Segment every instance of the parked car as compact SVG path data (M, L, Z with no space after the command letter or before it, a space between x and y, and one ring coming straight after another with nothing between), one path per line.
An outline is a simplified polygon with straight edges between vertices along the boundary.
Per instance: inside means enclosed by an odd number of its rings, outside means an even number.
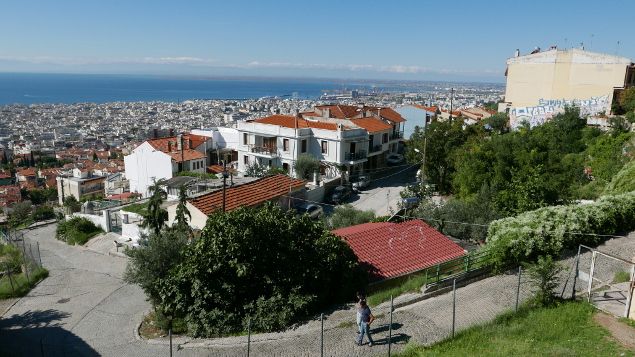
M400 154L395 153L391 153L393 154L389 154L386 158L386 162L389 164L387 165L396 165L402 163L404 160L404 156Z
M409 197L407 198L403 198L402 201L402 207L407 210L410 209L415 208L419 205L420 201L421 200L417 197Z
M366 175L361 175L352 181L352 189L354 192L358 192L364 189L368 188L368 185L369 187L371 181L370 176Z
M305 203L295 207L296 210L298 215L301 215L308 214L310 218L315 219L316 219L320 218L323 214L323 209L320 205L311 203Z
M334 190L334 191L331 197L331 201L336 204L340 204L349 198L351 194L351 190L348 187L344 186L337 186Z

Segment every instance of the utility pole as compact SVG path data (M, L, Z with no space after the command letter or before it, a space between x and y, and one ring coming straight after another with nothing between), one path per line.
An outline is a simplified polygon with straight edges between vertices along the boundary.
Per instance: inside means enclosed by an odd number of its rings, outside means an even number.
M452 121L453 103L453 97L454 89L452 86L451 90L450 107L449 120L451 124Z
M226 162L227 161L223 160L223 174L222 172L223 180L223 193L222 208L223 212L226 212L226 182L228 175L226 166Z

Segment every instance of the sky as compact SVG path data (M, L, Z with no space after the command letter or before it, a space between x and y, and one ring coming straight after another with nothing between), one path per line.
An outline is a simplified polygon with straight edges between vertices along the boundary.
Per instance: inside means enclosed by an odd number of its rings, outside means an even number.
M250 76L434 80L492 82L504 82L505 61L517 49L526 54L537 46L543 49L555 44L560 48L579 47L582 42L588 50L635 58L635 38L632 26L635 1L624 0L590 1L582 0L540 1L405 1L397 0L383 1L331 0L311 1L248 1L78 0L17 0L0 2L0 72L18 72L148 74L184 76Z

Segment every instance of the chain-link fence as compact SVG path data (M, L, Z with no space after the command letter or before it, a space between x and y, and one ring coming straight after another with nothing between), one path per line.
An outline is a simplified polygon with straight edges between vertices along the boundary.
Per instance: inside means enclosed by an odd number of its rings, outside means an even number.
M24 295L32 287L35 282L39 281L42 277L43 272L39 246L39 242L33 242L21 232L13 231L0 231L1 245L2 250L0 256L0 298L15 297Z
M599 309L618 317L629 317L631 309L631 298L633 293L634 281L635 263L608 253L582 245L581 245L575 259L575 295L582 297Z

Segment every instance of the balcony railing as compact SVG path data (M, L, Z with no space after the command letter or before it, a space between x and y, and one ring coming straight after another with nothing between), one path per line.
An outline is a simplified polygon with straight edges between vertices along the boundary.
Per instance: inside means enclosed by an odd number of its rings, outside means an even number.
M367 154L365 150L363 150L353 153L345 153L345 160L348 161L353 161L365 159L367 156Z
M273 147L257 146L250 145L250 152L254 153L267 155L272 156L278 155L277 154L277 147Z
M378 145L370 146L369 151L369 153L372 153L382 151L383 145L379 144L381 145Z
M403 137L403 132L394 132L390 134L390 140L402 139Z

